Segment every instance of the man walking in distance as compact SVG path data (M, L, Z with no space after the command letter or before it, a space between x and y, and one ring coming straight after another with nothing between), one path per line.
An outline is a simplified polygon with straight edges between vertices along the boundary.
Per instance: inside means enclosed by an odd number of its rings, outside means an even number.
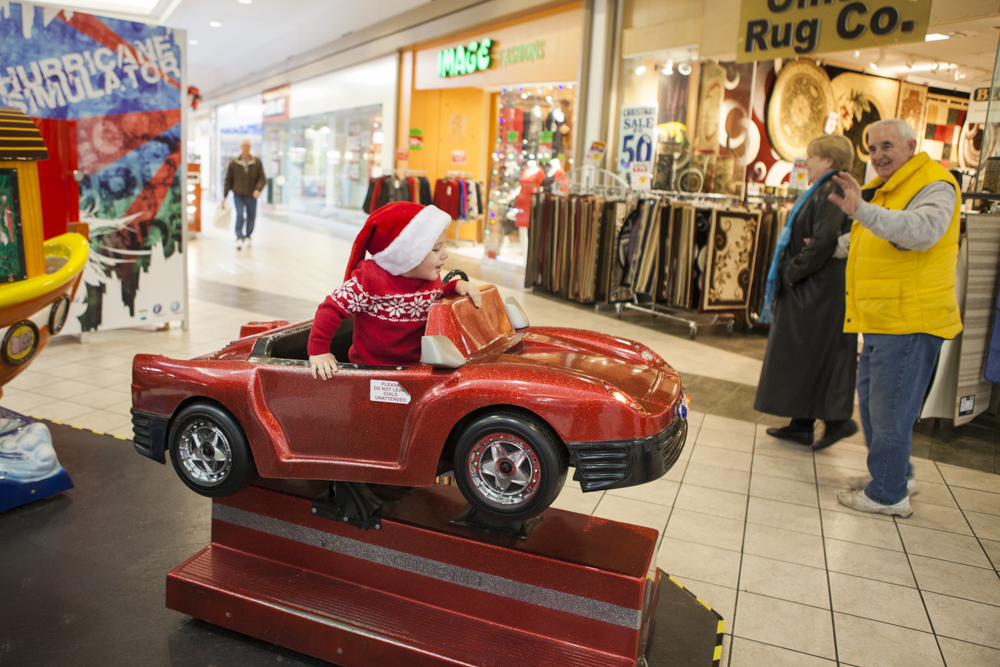
M241 155L230 161L226 173L223 200L228 195L229 191L233 190L236 215L237 250L242 249L244 240L249 248L254 227L257 199L267 182L261 161L250 154L251 143L245 139L241 143Z
M913 471L910 461L912 429L918 415L943 341L963 331L955 293L955 278L959 235L960 189L952 175L924 153L916 154L916 136L904 121L887 119L868 126L869 157L878 177L863 188L845 171L834 177L845 193L828 197L855 221L850 234L846 281L845 331L864 334L857 381L860 416L869 451L867 461L871 482L866 477L851 479L852 490L838 494L839 503L859 511L907 517L912 514L909 502Z

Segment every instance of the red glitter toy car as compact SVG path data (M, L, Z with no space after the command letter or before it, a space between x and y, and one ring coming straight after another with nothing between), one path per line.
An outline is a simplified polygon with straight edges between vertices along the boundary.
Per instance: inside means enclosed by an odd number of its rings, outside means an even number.
M326 382L311 378L306 348L311 322L292 325L286 322L252 323L241 330L241 338L216 353L185 361L154 355L136 355L132 368L134 444L139 452L164 464L166 450L183 482L202 495L216 497L234 494L258 478L329 480L425 488L449 470L474 510L496 520L519 521L539 514L556 499L571 465L584 492L611 489L651 482L665 474L677 459L687 436L687 401L678 374L657 355L641 343L583 330L531 326L512 297L505 306L494 286L482 289L483 306L477 310L466 296L443 300L431 307L420 362L410 367L339 365L340 371ZM352 339L348 320L330 345L338 359L345 359Z

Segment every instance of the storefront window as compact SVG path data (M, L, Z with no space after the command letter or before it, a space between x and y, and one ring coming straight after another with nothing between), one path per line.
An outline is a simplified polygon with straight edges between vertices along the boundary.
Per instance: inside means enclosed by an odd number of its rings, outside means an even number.
M573 147L576 109L576 91L573 83L528 85L503 87L496 97L494 139L489 184L488 214L484 243L487 257L518 266L525 264L531 195L540 188L565 187L565 175L574 163Z
M378 175L383 140L382 105L369 106L271 123L265 125L264 160L269 182L269 203L285 205L294 210L353 223L361 224L365 216L361 211L370 176Z
M752 117L752 96L755 70L753 64L722 63L699 59L697 47L690 47L625 59L622 74L622 105L617 133L616 162L612 168L627 181L632 178L633 162L647 163L652 173L652 190L668 191L740 194L747 170L760 145L760 132ZM644 131L650 124L655 126L654 137Z

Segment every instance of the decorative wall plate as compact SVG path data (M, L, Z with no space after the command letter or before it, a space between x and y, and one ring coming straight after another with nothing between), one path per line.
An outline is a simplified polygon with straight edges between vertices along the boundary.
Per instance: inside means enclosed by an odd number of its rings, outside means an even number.
M772 145L785 161L793 162L797 158L806 156L806 149L810 141L824 132L824 127L829 113L835 109L835 96L828 76L824 70L807 58L786 63L777 78L767 108L767 131Z

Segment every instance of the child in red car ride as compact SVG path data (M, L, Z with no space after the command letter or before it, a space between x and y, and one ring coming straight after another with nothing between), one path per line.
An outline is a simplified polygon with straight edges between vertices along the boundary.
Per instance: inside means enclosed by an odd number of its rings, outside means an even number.
M407 202L396 202L380 208L370 216L354 242L343 285L335 290L318 307L308 340L308 349L311 371L314 378L329 379L337 369L337 360L330 350L331 341L343 319L354 316L353 344L349 352L350 362L363 365L408 365L418 362L430 305L443 296L468 295L478 309L481 305L479 289L468 281L457 280L442 286L439 273L448 255L444 247L450 216L434 206L424 206ZM364 260L366 251L372 253L372 260Z

